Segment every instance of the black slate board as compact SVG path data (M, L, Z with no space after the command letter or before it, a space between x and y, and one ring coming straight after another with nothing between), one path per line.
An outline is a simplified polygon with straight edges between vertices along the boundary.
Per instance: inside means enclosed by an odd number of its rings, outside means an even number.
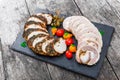
M11 49L12 49L23 54L30 56L36 59L44 61L58 66L71 71L85 75L93 78L97 78L98 75L103 63L103 61L107 53L108 47L109 47L113 32L114 32L114 28L110 26L106 25L93 22L94 25L100 30L104 31L105 34L102 36L103 40L103 44L104 44L102 49L100 59L98 63L96 65L92 66L88 66L79 64L76 62L74 57L70 60L67 59L64 54L58 57L48 57L34 54L28 47L23 48L20 44L25 41L24 40L22 37L22 30L21 32L16 39L16 40L11 47ZM37 10L37 12L48 12L50 11L42 10Z

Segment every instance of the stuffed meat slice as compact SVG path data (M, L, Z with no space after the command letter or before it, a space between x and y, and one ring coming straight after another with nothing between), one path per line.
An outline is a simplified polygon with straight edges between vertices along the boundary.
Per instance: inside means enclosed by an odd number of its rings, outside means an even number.
M94 47L86 45L87 46L84 46L80 48L79 47L76 53L76 58L77 62L82 64L93 65L97 63L100 57L100 55Z
M28 40L32 37L36 35L41 34L50 35L46 32L41 30L36 29L35 31L35 28L32 32L28 33L28 36L26 33L25 39Z
M45 53L47 53L46 48L51 42L53 42L54 39L52 38L53 39L49 39L42 43L42 51Z
M55 51L61 54L62 54L66 51L67 47L65 43L65 40L63 38L59 38L54 44L54 47Z
M24 29L25 31L29 29L40 29L45 31L48 32L45 27L42 23L35 22L33 21L29 21L31 22L27 22L25 25Z
M52 21L53 18L51 14L48 14L38 13L37 16L43 16L47 21L47 25L49 25Z

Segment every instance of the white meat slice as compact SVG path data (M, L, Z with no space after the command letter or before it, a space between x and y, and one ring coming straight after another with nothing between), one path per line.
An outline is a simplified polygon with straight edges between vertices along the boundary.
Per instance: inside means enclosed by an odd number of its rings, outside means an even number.
M81 40L82 42L82 39L87 38L93 38L97 40L95 41L98 41L100 45L101 48L103 45L101 37L98 36L98 35L91 32L92 33L87 33L83 34L79 35L81 36L77 35L77 40Z
M41 34L50 35L48 33L41 31L34 31L32 32L28 35L27 40L28 40L35 35Z
M51 40L47 40L43 43L42 44L42 51L46 53L47 53L46 49L47 45L48 45L55 39L49 39Z
M83 47L78 49L76 53L76 59L78 63L86 64L89 65L93 65L98 62L99 58L100 58L100 54L98 53L96 49L91 46L83 46ZM83 53L83 51L84 51L84 52Z
M41 27L40 25L32 24L30 25L28 25L25 29L25 31L29 29L39 29L47 31L46 29Z
M44 37L39 37L35 38L32 44L32 45L34 48L36 44L43 41L45 38L46 40L46 36Z
M63 24L63 28L68 31L71 31L70 26L71 28L71 26L74 22L74 20L78 19L79 16L70 16L72 17L68 17L64 19Z
M46 23L41 20L35 17L31 17L27 20L28 22L31 21L40 22L44 24Z
M85 54L81 54L80 56L80 60L82 64L83 63L86 64L90 59L90 55L88 50Z
M95 38L90 37L92 38L85 38L81 40L83 41L78 41L78 43L77 47L79 48L83 46L88 45L93 46L95 49L96 47L96 49L100 54L101 50L101 47L98 41L95 40Z
M66 51L67 47L65 43L65 40L62 38L60 38L59 41L54 44L54 47L55 51L61 54L62 54Z
M63 22L63 28L68 31L70 31L69 27L70 23L71 17L67 17L69 18L65 18Z

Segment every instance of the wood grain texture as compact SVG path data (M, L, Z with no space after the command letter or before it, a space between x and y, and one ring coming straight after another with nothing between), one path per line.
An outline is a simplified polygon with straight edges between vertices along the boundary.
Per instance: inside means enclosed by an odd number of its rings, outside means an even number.
M13 51L10 49L10 45L14 42L17 36L17 35L23 27L24 24L26 20L29 16L29 15L25 2L25 0L4 0L0 1L0 32L0 36L2 40L3 50L3 59L5 74L1 75L2 71L0 72L0 76L1 74L0 80L40 80L51 80L46 64L46 63L39 61L29 57L25 56ZM1 62L2 61L1 58L1 53L0 55L0 60ZM0 62L0 68L2 65L2 63ZM5 75L5 79L4 78L4 77L2 78L3 75Z
M5 78L4 73L4 69L2 56L3 53L1 40L0 38L0 80L4 80Z
M78 6L83 14L88 18L93 21L105 24L111 25L115 28L115 32L112 39L110 47L108 51L108 55L107 56L111 66L113 68L114 72L117 77L117 79L120 79L120 61L119 63L120 59L120 36L119 38L120 32L120 20L119 15L120 9L119 5L120 7L120 2L117 0L89 0L91 1L87 0L75 0L78 5Z

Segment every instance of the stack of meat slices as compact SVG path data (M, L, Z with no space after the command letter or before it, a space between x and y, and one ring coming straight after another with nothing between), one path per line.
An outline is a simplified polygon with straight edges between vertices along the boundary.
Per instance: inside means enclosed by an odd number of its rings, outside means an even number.
M40 14L33 15L29 18L25 24L24 28L23 37L26 41L29 48L33 50L35 53L48 56L59 56L59 55L64 53L65 50L66 52L66 47L65 40L62 38L55 39L52 37L50 37L50 36L46 28L47 28L47 25L50 25L52 21L52 17L53 18L51 14L47 14L39 13Z
M92 65L98 62L99 58L100 58L100 54L102 46L103 45L102 38L97 28L86 18L82 16L73 16L66 18L63 22L63 27L64 29L73 33L78 42L77 48L76 57L77 62L81 64Z

